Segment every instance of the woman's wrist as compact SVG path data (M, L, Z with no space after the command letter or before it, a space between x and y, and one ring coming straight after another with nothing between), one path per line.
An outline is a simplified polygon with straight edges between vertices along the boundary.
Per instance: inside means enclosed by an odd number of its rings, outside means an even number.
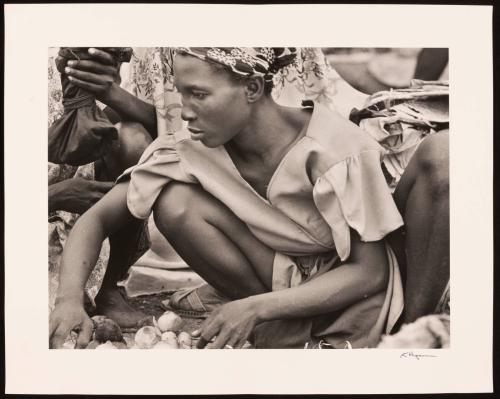
M115 110L116 112L116 107L120 102L121 97L122 99L123 94L123 90L118 84L114 83L112 83L110 87L98 100L109 107Z
M55 303L68 302L83 306L84 302L85 292L85 284L77 279L73 279L74 276L69 276L69 277L64 274L64 270L61 270L60 282L58 287L57 292ZM68 265L60 265L64 267Z
M83 306L84 302L84 294L83 290L74 290L71 292L67 292L63 291L59 292L58 293L55 300L55 305L57 305L61 303L74 303L75 305L79 305Z
M254 315L256 319L256 324L272 320L271 315L272 305L273 304L266 300L266 294L257 295L245 298L244 301L247 301L248 307L249 305L250 310Z
M115 83L113 83L106 96L107 97L100 101L102 102L118 114L120 121L125 121L136 122L142 124L150 134L152 138L157 138L156 123L156 108L152 105L140 99L127 91Z

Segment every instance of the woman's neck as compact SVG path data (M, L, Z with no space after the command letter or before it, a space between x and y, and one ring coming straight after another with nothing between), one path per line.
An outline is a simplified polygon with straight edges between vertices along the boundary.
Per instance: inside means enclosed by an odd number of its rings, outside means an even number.
M254 161L264 163L273 163L274 160L295 141L310 118L310 114L303 110L298 108L283 107L275 103L273 99L269 97L255 104L249 119L250 121L246 128L239 134L224 146L232 156L236 156L240 159L246 162L250 162Z

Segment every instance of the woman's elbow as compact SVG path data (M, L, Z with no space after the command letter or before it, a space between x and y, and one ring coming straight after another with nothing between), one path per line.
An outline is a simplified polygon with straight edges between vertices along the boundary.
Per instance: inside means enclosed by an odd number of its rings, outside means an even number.
M390 272L389 265L389 261L383 244L372 253L370 257L366 257L362 260L360 262L365 270L365 281L367 285L367 290L371 295L382 291L386 289L389 279Z
M384 256L373 260L369 266L371 270L370 277L370 283L371 289L373 293L377 293L386 289L389 279L389 265L388 260L386 255L384 253Z
M353 235L351 255L352 262L358 264L361 270L360 274L362 278L365 289L366 295L372 295L386 289L389 278L389 261L386 250L384 241L362 242L356 234Z
M373 274L374 275L372 281L374 294L375 293L385 290L389 281L389 266L387 262L379 262L374 268L375 270Z

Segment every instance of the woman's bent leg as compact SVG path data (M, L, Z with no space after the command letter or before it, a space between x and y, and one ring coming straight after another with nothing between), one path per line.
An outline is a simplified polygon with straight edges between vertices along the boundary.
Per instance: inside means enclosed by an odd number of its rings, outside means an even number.
M449 134L447 130L434 134L425 139L419 146L401 179L394 194L395 201L405 220L406 232L406 246L407 264L405 290L405 323L414 321L419 317L433 312L449 280L449 150L448 146Z
M216 289L233 299L241 298L270 291L272 282L272 269L274 258L274 251L259 241L250 231L246 225L218 200L205 191L198 185L178 183L174 182L169 184L162 192L156 202L153 210L156 226L186 263Z

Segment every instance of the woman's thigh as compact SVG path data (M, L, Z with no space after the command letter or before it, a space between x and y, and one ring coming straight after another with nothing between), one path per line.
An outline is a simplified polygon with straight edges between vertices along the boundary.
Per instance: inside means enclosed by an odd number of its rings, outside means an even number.
M250 264L261 281L269 288L271 287L273 262L274 264L275 251L256 238L245 223L240 220L232 211L219 200L207 192L200 185L174 182L168 184L156 201L154 211L156 224L160 230L168 231L170 229L171 233L186 240L190 239L194 231L198 234L203 232L206 227L214 227L226 237L231 243L235 245ZM224 248L215 248L222 258L224 255ZM191 241L194 250L199 245L203 245L203 243Z

